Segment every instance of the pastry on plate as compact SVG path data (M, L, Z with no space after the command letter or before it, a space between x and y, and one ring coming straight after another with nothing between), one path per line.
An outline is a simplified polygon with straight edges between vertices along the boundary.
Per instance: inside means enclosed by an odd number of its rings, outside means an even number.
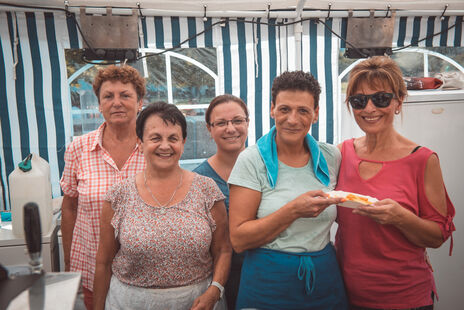
M337 205L352 208L356 208L360 206L366 206L371 205L375 202L379 200L378 199L368 196L355 193L348 192L342 191L331 191L326 193L331 197L336 198L341 198L345 200Z

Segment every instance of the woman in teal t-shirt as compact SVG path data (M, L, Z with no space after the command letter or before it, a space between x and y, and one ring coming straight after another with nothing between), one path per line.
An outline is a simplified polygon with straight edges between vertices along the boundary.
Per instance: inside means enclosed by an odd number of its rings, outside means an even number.
M225 203L228 211L229 205L229 190L227 182L231 171L240 152L244 150L248 132L248 111L246 105L240 98L228 94L224 94L216 97L212 100L206 112L205 117L207 128L215 142L217 146L217 152L198 166L194 171L202 175L207 176L213 179L226 197ZM240 275L243 258L243 255L233 253L229 278L225 287L225 291L228 309L234 309L240 281Z

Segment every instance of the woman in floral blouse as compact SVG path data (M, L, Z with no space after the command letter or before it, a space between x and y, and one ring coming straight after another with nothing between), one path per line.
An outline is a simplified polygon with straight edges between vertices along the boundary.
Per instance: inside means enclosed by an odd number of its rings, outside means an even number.
M225 198L213 180L183 169L179 165L179 160L182 155L186 137L186 121L184 116L175 106L160 102L150 105L141 112L137 120L136 130L147 165L146 170L127 180L116 184L109 190L103 208L101 218L101 237L98 251L94 287L94 309L101 309L161 309L225 309L225 303L222 297L223 286L226 282L230 266L231 248L228 236L227 216L224 202Z

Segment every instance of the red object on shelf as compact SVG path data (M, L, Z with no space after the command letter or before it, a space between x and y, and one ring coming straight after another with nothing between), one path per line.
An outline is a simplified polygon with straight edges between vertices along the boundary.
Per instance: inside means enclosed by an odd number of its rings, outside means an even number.
M404 80L406 84L407 89L410 90L416 90L433 89L437 89L441 87L443 83L443 81L439 79L431 77L424 77L420 78L414 77L405 77Z

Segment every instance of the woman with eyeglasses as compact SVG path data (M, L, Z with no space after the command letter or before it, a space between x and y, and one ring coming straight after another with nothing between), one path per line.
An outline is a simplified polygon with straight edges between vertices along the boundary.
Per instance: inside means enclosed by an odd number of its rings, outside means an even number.
M225 203L227 211L229 208L229 190L227 181L234 165L240 152L244 150L248 132L248 111L245 103L238 97L229 94L225 94L216 97L212 100L205 114L205 119L207 128L215 142L217 147L217 152L194 169L195 172L213 179L219 187L226 198ZM228 281L225 287L225 292L228 309L234 309L240 281L240 275L243 259L243 255L234 252L232 257L231 268Z
M342 161L336 189L374 197L380 201L352 210L338 205L338 229L336 237L336 248L346 287L351 309L432 309L436 292L432 269L426 255L426 248L439 248L455 229L452 221L455 211L446 191L437 154L427 148L407 139L398 133L393 126L394 118L401 113L403 102L407 94L401 71L397 64L390 57L376 56L361 62L352 69L347 88L347 102L359 127L364 131L365 136L345 141L339 146L342 154Z
M334 146L317 141L308 133L311 127L318 119L320 87L316 79L308 73L296 71L284 73L274 79L272 89L271 117L275 120L275 127L240 154L229 178L230 192L229 226L232 245L237 252L245 252L236 309L301 309L340 310L347 309L347 300L334 249L330 241L330 229L336 217L336 204L340 202L340 198L329 198L325 191L335 187L341 157L338 149Z

